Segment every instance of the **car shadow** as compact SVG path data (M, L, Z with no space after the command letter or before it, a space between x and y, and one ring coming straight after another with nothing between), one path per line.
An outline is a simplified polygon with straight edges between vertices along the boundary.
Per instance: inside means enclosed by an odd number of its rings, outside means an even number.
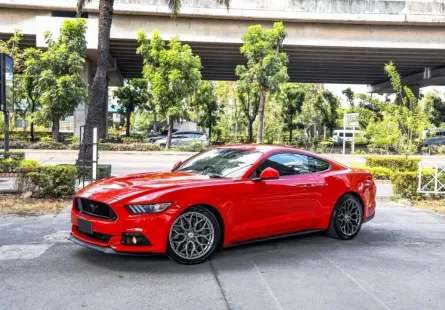
M245 268L246 264L240 263L247 261L259 261L270 264L280 264L289 260L295 261L297 260L314 259L314 257L326 256L335 251L361 251L363 248L388 246L407 239L403 234L380 229L376 230L364 228L355 239L347 241L328 238L323 232L289 237L236 246L218 250L212 257L211 261L219 263L225 261L220 267L232 270ZM164 255L150 255L138 256L105 254L91 249L76 247L72 258L83 264L86 269L98 267L118 272L134 272L163 273L167 274L174 273L207 273L212 266L209 260L201 264L185 266L174 262Z

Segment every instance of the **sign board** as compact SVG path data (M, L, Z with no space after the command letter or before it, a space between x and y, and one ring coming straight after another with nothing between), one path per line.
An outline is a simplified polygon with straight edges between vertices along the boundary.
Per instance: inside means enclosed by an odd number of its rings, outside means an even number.
M113 123L120 123L121 121L121 114L117 113L113 113Z
M358 126L359 125L358 121L359 115L358 113L346 113L344 114L343 125L343 155L345 155L346 151L346 128L348 128L352 127L352 144L351 142L352 149L352 153L354 153L355 147L355 130Z
M27 120L20 119L16 119L14 123L15 123L15 127L18 128L27 128L28 123Z
M345 113L344 116L344 127L347 128L351 128L349 127L355 128L353 127L358 127L359 124L358 123L359 114L357 113Z
M13 81L14 71L13 73L14 67L12 58L5 54L0 54L0 111L7 112L5 111L12 112L14 109L14 94L13 89L14 85Z

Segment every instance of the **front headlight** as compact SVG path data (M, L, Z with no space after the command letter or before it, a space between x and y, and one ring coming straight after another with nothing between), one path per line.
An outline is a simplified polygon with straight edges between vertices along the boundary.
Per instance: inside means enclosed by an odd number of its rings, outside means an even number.
M173 203L169 202L167 203L146 204L134 204L126 205L127 210L132 214L147 214L158 213L164 211Z

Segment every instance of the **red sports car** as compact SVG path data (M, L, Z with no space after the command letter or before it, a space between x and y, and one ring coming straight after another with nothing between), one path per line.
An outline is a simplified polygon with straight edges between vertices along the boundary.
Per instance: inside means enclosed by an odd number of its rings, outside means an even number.
M331 237L347 240L356 237L363 223L374 217L376 188L371 175L367 172L348 168L338 163L308 152L288 147L243 145L218 147L198 154L183 162L177 163L171 172L143 173L100 180L80 190L74 197L71 216L72 226L71 240L81 245L107 253L165 253L177 262L191 264L203 262L218 248L248 242L315 231L325 231Z

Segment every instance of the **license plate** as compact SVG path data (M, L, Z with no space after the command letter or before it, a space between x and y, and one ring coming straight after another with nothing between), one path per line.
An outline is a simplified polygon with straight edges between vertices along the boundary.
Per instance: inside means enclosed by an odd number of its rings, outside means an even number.
M78 230L84 233L93 234L92 225L93 224L89 221L79 218L78 219Z

